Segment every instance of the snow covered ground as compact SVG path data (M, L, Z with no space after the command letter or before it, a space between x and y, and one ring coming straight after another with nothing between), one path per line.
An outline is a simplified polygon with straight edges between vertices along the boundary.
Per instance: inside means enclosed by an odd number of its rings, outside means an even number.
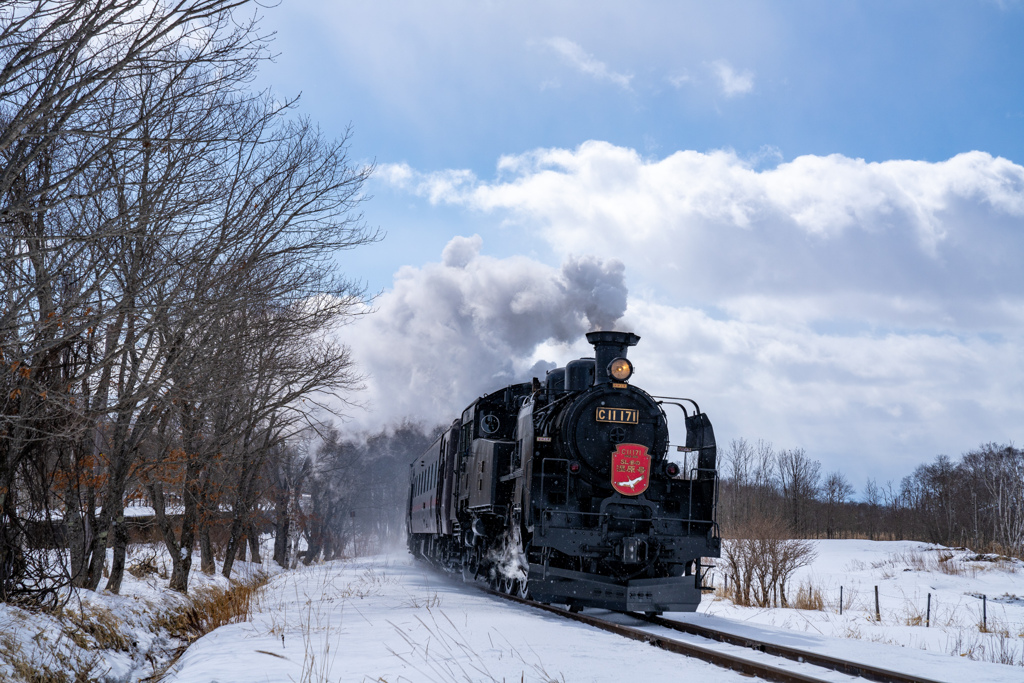
M224 626L195 641L172 667L164 680L179 683L374 681L378 683L472 681L560 681L569 682L654 680L748 681L746 677L491 596L416 563L404 551L319 565L278 573L260 595L252 622ZM707 594L698 613L666 615L920 675L941 681L1024 682L1024 562L971 561L971 554L916 542L816 541L817 560L797 576L794 585L814 586L824 597L822 610L742 608L716 595ZM54 636L44 617L0 605L0 639L14 640L28 655L58 665L61 656L97 656L97 679L113 682L137 681L153 671L152 663L166 663L175 646L145 628L151 614L177 599L156 575L139 579L127 577L122 596L84 593L85 610L109 608L129 640L121 650L78 649ZM988 633L980 630L982 595L987 595ZM874 620L874 586L879 585L881 621ZM927 594L932 593L931 628L924 624ZM224 580L196 573L195 584ZM838 615L839 586L843 586L844 614ZM0 663L0 681L12 672ZM829 680L853 680L837 674Z
M811 566L797 571L790 593L795 594L799 586L819 590L824 603L823 610L765 609L736 606L718 595L701 603L701 614L839 638L853 639L959 656L982 661L993 661L1024 666L1024 562L979 555L965 549L952 549L912 541L814 540L817 557ZM880 622L875 620L875 585L878 589ZM720 588L724 581L720 572L712 580ZM840 586L843 594L843 615L839 614ZM1024 669L1016 669L1016 680L1024 680ZM929 592L931 596L930 628L927 624Z
M194 643L175 666L167 680L177 683L225 683L229 681L510 681L590 681L673 680L740 681L745 677L490 596L415 563L404 553L309 567L277 576L264 594L254 622L223 627ZM1024 668L981 661L1001 648L1020 663L1024 625L1024 566L1020 563L962 562L962 574L948 574L927 564L951 553L913 542L817 541L818 559L796 580L813 582L827 597L824 611L740 608L709 594L696 615L666 615L710 624L946 681L1024 681ZM979 632L981 600L972 595L988 594L989 633ZM933 596L932 626L916 625L929 591ZM878 584L882 620L874 621L874 588ZM844 586L844 615L837 615L839 586Z
M167 588L170 562L163 544L149 545L132 544L126 564L130 571L125 574L120 595L102 591L77 591L57 613L30 611L11 604L0 603L0 682L32 680L58 681L62 680L107 683L126 683L146 678L170 663L185 643L154 627L154 621L163 614L185 603L186 597ZM209 587L228 588L229 581L218 574L208 576L194 570L189 584L192 595ZM274 572L274 566L236 561L233 578L243 580L255 572ZM198 552L193 559L193 567L199 567ZM108 551L108 568L112 559L112 551ZM33 680L32 674L44 676Z

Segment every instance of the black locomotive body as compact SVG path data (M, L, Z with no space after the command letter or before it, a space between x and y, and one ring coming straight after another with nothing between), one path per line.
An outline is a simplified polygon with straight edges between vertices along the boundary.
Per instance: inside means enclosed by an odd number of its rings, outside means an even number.
M476 400L412 465L408 515L409 545L412 553L469 577L484 577L501 590L547 602L625 611L693 611L700 602L702 558L720 556L720 539L715 519L717 492L716 447L711 423L692 400L652 396L628 382L633 370L625 355L640 339L632 333L604 331L586 335L595 348L595 357L576 360L547 373L546 381L512 385ZM665 406L682 409L686 427L685 445L670 445Z

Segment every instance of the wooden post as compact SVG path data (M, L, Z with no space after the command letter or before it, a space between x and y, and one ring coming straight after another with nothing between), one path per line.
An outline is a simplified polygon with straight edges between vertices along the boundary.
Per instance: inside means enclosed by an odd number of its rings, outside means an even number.
M931 594L928 592L927 601L926 624L926 628L930 627L930 622L931 600Z
M875 599L876 617L876 621L880 622L879 594L878 587L876 584L874 587Z
M840 615L844 614L843 613L843 588L841 585L840 590L839 612Z
M983 630L987 632L987 595L982 595L983 603Z

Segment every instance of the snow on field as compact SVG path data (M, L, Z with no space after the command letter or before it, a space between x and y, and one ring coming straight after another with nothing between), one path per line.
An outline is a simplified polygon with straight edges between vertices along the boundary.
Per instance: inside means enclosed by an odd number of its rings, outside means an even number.
M417 563L404 553L308 567L275 577L262 597L254 622L223 627L194 643L176 664L167 680L176 683L226 683L230 681L578 681L675 680L739 681L745 677L486 595ZM694 620L945 681L1024 681L1024 668L971 660L1000 646L1020 653L1024 624L1024 565L989 562L963 563L962 576L929 569L928 558L950 555L925 544L907 542L817 541L818 559L797 580L815 584L827 597L824 611L740 608L708 594L698 614L667 616ZM932 628L912 624L928 593L933 593ZM971 595L988 593L988 608L989 634L979 633L980 600ZM881 622L873 621L875 584L880 591ZM844 586L844 615L838 616L838 586Z
M701 604L700 613L716 617L842 638L882 643L979 660L1024 665L1024 562L978 555L965 549L952 549L913 541L814 540L817 557L811 566L798 570L792 582L791 599L800 586L818 591L824 603L822 610L769 609L736 606L718 596ZM718 588L724 584L720 569L712 580ZM878 589L879 621L875 620L875 585ZM1024 669L1016 668L1013 680L1024 680ZM843 615L839 614L840 586L843 594ZM928 627L928 593L931 597L930 627Z
M252 622L223 626L194 642L170 669L165 681L179 683L374 681L378 683L472 681L596 681L661 680L746 681L746 677L490 596L413 561L403 550L391 554L329 563L277 573L260 595ZM975 561L973 554L914 542L816 541L817 559L794 578L793 594L800 585L821 592L823 610L739 608L719 595L706 595L698 613L665 615L944 681L1020 682L1024 674L1024 562ZM94 643L73 643L57 635L52 618L0 604L0 681L14 672L3 664L3 642L15 643L27 658L59 670L62 658L97 658L93 679L114 683L137 681L168 663L178 644L148 630L153 614L182 599L166 589L166 580L152 574L139 578L127 576L122 596L85 592L69 607L89 611L109 610L125 639L120 649L99 650ZM227 582L195 572L192 586ZM987 633L980 630L982 595L987 595ZM874 620L874 585L879 586L881 621ZM928 593L932 594L931 627L924 624ZM839 586L843 586L844 612L839 616ZM137 547L138 557L155 551Z
M63 675L69 680L87 680L102 683L125 683L146 678L169 663L184 643L153 627L154 621L159 615L185 602L185 597L167 588L167 574L170 564L164 545L133 545L129 546L127 567L138 575L126 571L120 595L102 591L78 591L69 598L58 614L29 611L12 604L0 603L0 682L26 680L30 669L40 673L52 672L54 677L37 680L60 680ZM229 581L217 573L211 577L194 570L190 583L192 592L213 586L228 588ZM274 567L236 561L233 577L241 579L256 571L275 571ZM89 671L86 679L75 679L76 672ZM199 558L197 553L192 565L198 568ZM108 551L108 567L112 559L112 551Z

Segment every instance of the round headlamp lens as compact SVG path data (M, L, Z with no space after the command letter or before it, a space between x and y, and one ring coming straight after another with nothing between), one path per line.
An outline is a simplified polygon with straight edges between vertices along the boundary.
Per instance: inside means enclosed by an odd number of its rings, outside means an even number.
M626 358L616 358L609 365L609 373L616 381L625 381L633 374L633 366Z

